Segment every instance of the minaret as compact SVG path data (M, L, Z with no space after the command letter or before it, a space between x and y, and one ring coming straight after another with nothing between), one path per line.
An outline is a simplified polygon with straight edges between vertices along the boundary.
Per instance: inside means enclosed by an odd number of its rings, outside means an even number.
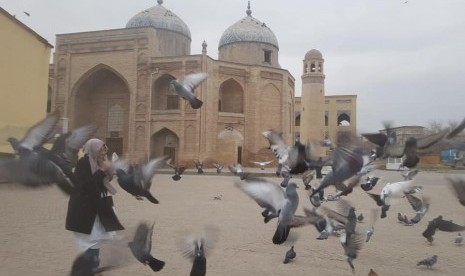
M324 60L321 53L317 49L312 49L306 53L303 63L302 85L301 108L300 140L302 143L311 142L319 142L324 139L325 122L324 118L325 114L325 99L324 82L325 76L323 72L323 68Z

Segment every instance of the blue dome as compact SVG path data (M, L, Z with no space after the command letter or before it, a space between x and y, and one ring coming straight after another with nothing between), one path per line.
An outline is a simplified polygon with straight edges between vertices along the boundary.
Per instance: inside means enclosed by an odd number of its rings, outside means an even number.
M161 29L170 31L178 33L183 35L190 39L191 39L191 34L189 29L182 19L181 19L175 14L169 10L162 6L163 1L158 0L158 5L145 10L137 14L130 19L126 25L126 28L148 27L151 26L157 29Z
M256 42L269 44L279 49L279 45L276 37L269 27L267 27L265 23L263 23L251 16L250 6L247 12L247 16L237 22L225 30L221 37L218 48L221 48L222 46L238 42Z

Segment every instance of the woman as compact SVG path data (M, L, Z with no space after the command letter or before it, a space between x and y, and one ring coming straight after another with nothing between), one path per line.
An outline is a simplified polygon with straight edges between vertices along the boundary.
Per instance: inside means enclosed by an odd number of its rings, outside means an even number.
M98 139L90 139L84 146L84 156L77 163L74 173L78 182L74 191L70 197L66 221L66 229L74 232L78 248L93 261L93 268L95 272L99 265L99 244L102 240L115 238L115 231L125 229L118 220L114 211L112 198L109 192L113 195L116 191L109 184L111 177L110 170L111 164L106 158L107 148L104 142Z

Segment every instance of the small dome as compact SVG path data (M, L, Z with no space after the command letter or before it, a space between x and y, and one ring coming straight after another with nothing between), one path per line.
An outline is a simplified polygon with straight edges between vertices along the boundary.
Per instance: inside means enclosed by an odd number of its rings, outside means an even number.
M191 39L191 34L189 29L182 19L181 19L175 14L169 10L162 6L163 1L158 0L158 5L145 10L137 14L130 19L126 25L126 28L132 28L153 26L157 29L162 29L170 31L179 33Z
M305 54L305 59L323 59L322 53L319 51L315 49L312 49Z
M225 30L220 39L218 48L230 44L238 42L256 42L269 44L279 49L277 38L271 30L266 24L259 21L251 16L251 11L249 5L247 12L247 16L237 22Z

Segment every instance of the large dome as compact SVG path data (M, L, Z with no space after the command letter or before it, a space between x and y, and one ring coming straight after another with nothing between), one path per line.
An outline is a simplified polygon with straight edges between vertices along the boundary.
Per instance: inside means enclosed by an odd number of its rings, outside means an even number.
M237 22L224 31L221 37L218 48L220 48L225 45L240 42L256 42L269 44L279 49L278 42L276 37L269 27L267 27L265 23L263 23L256 19L251 16L251 11L249 6L246 12L247 16Z
M126 28L147 27L152 26L158 29L162 29L171 31L179 33L191 39L191 34L189 29L182 19L181 19L175 14L171 11L162 6L163 2L162 0L158 0L158 5L145 10L137 14L130 19L126 25Z

